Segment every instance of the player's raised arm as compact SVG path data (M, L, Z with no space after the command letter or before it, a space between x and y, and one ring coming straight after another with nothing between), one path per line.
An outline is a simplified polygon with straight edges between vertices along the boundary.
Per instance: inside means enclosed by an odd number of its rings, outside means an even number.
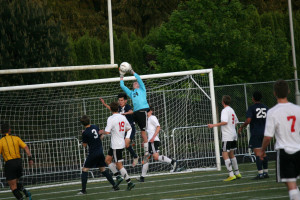
M100 97L101 98L99 98L101 102L104 106L110 110L110 106L109 105L105 103L104 99Z
M125 86L123 79L124 78L120 78L120 86L123 91L130 97L132 93L132 92L129 88Z

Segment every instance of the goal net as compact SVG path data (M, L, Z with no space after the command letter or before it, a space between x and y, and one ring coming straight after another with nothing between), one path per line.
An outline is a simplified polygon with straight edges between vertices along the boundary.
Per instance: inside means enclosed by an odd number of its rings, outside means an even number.
M33 167L29 167L27 157L23 155L24 176L22 181L27 185L39 186L49 184L80 181L81 168L87 153L81 145L81 135L83 128L78 119L84 114L91 116L92 124L98 125L101 129L105 128L107 119L111 114L109 110L103 106L99 99L100 96L108 103L118 100L117 95L122 92L118 78L105 79L49 84L0 88L0 110L1 122L8 122L12 128L12 134L18 136L26 142L32 152L35 163ZM199 70L161 74L145 75L141 76L146 86L148 103L154 108L154 114L160 122L161 130L159 135L161 142L161 154L178 160L178 171L186 172L196 170L220 170L220 163L217 130L207 128L206 124L216 122L216 116L212 70ZM150 159L148 175L170 174L171 166L154 160ZM132 159L128 151L124 151L124 165L130 176L140 176L142 165L140 164L133 168ZM141 158L143 154L142 141L138 127L133 148ZM93 169L90 174L95 180L104 179L97 169ZM131 76L124 79L126 87L131 88L136 77ZM105 137L103 143L104 152L106 155L110 144L110 137ZM0 180L6 187L3 174L0 170ZM132 104L129 98L127 103Z

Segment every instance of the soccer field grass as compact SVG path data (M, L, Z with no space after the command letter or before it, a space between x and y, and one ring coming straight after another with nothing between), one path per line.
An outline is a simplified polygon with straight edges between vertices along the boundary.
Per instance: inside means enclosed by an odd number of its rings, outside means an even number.
M222 182L228 175L224 166L222 166L222 171L198 172L174 174L170 175L164 175L146 178L144 183L140 183L133 179L133 181L136 185L132 191L125 191L127 186L125 181L120 184L121 191L113 191L107 181L88 183L86 195L77 195L77 192L81 189L81 184L66 186L54 187L39 189L32 189L31 192L34 200L40 199L47 200L61 199L76 200L117 199L133 199L144 200L159 199L163 200L180 199L237 199L246 200L251 199L255 200L264 199L289 199L287 189L283 183L276 183L275 178L275 161L269 163L269 170L270 178L259 180L251 180L257 173L255 163L247 163L239 165L240 170L243 177L241 179L230 182ZM10 191L9 193L0 193L0 199L14 199L13 195Z

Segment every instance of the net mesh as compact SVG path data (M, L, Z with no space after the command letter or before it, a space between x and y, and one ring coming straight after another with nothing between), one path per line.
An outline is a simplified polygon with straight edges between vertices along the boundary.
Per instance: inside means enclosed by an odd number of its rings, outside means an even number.
M79 118L84 114L90 115L92 124L98 125L100 129L104 129L108 118L111 114L109 110L100 103L99 96L107 103L118 100L117 95L122 92L118 82L113 82L75 86L14 91L0 92L0 114L2 122L8 122L11 126L13 135L17 135L27 144L33 153L35 162L34 166L30 168L24 155L24 181L32 185L59 182L79 181L82 166L86 153L80 143L83 128L79 122ZM184 170L203 168L216 167L216 163L213 131L201 126L212 122L211 93L209 87L209 77L207 73L160 78L143 79L147 90L147 98L149 103L154 109L154 114L158 119L161 125L160 138L162 144L160 154L173 158L178 159L179 169ZM128 151L124 151L124 164L130 176L141 175L141 163L132 168L132 158ZM165 173L170 171L170 165L150 160L149 174ZM142 141L138 126L137 131L132 147L141 158L143 154ZM107 153L110 143L110 137L105 137L103 143L105 155ZM102 176L97 170L91 170L90 176L97 177ZM132 88L133 81L124 81L127 87ZM132 105L131 99L127 102ZM3 172L0 178L4 179Z

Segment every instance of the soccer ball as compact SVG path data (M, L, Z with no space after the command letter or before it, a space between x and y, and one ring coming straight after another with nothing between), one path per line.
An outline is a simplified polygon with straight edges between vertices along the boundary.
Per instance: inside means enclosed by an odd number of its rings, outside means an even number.
M131 69L132 71L132 69L131 65L127 62L122 62L120 65L120 71L124 73L129 72Z

